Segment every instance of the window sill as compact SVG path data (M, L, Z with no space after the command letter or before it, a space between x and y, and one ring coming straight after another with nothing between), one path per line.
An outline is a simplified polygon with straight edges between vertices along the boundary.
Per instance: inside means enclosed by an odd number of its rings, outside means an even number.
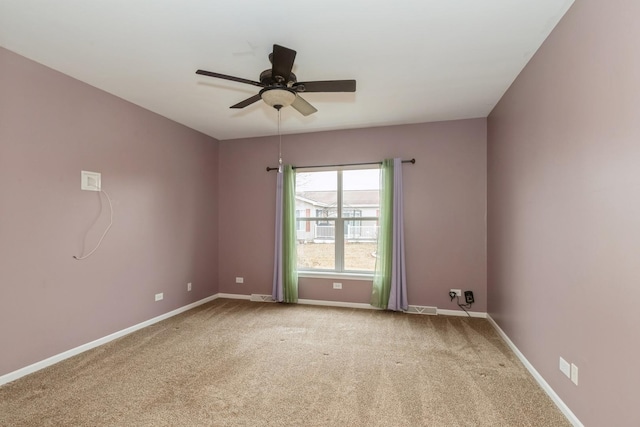
M349 280L368 281L373 281L374 274L360 273L343 273L326 271L320 272L302 271L298 271L298 277L303 278L335 279Z

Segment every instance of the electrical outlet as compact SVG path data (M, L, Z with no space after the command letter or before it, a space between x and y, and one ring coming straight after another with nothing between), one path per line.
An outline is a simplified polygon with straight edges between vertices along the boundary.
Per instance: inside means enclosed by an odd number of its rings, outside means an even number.
M571 363L571 373L570 377L572 382L577 386L578 384L578 368L575 364Z
M189 291L189 293L192 289L192 283L190 282L188 283L187 284L187 291Z
M561 357L559 359L559 368L562 373L567 377L570 378L571 374L571 365L566 360Z
M157 293L159 294L155 294L155 300L156 302L162 300L163 300L163 293Z
M333 285L333 289L342 289L342 283L340 283L334 282Z
M454 297L455 296L459 296L458 297L462 296L462 292L461 289L450 289L450 293L455 293Z
M244 281L243 277L236 277L235 280L236 283L244 283Z

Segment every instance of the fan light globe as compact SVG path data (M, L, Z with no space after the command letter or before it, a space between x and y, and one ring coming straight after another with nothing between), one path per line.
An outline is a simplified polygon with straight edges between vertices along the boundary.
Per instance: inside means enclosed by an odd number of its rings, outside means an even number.
M265 90L260 94L265 103L273 107L277 106L286 107L290 105L294 102L296 98L296 94L289 90L285 89L277 88Z

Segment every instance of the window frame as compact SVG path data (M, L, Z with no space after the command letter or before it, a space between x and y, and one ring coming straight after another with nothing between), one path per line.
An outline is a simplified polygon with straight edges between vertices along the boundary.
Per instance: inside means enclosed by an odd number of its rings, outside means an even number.
M345 267L345 223L347 221L356 221L360 222L369 221L374 221L379 226L380 215L379 217L380 208L376 208L377 216L353 216L346 217L342 214L345 209L343 205L343 172L354 170L380 170L381 166L375 167L375 163L370 165L344 166L328 167L296 168L296 194L298 173L321 172L336 172L337 185L336 190L337 194L336 213L336 217L296 217L296 229L300 228L298 223L304 221L308 224L316 221L316 225L323 223L334 223L334 269L312 268L302 268L298 267L298 275L302 277L335 278L370 279L374 276L374 271L368 270L346 270ZM346 208L352 211L358 210L362 214L362 208Z

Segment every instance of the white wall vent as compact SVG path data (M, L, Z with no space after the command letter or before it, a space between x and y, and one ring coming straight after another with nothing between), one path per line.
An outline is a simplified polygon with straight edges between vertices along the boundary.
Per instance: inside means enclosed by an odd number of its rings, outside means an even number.
M407 313L418 314L435 315L439 314L437 312L437 307L425 306L421 306L409 305L408 308Z
M250 299L250 301L261 302L275 302L271 295L251 294Z

